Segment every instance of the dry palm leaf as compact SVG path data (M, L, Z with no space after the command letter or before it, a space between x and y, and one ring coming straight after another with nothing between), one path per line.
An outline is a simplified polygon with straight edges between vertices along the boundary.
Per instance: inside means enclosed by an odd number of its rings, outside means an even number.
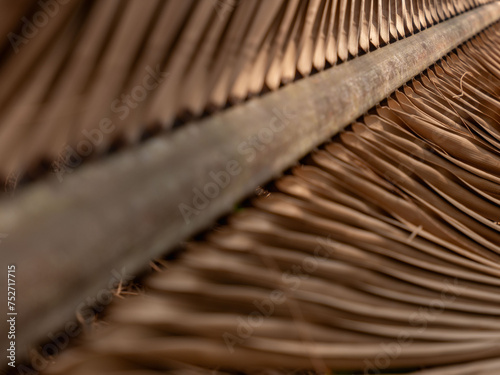
M203 373L226 372L246 373L318 371L358 371L362 373L381 373L387 370L405 372L425 368L417 374L487 374L500 370L500 261L500 194L499 103L500 29L497 23L421 74L364 117L274 183L270 194L256 199L247 207L227 219L229 223L206 235L203 240L190 242L179 258L171 262L168 270L144 278L147 293L115 303L105 318L110 325L88 338L82 345L64 353L46 374L155 374L163 371ZM421 24L434 23L436 15L444 13L428 2L416 2Z
M430 25L487 2L489 0L459 0L451 2L368 0L246 1L242 0L156 1L143 2L128 0L51 2L49 7L41 1L23 0L13 6L5 1L0 2L2 27L7 38L1 43L0 78L2 85L0 97L0 182L5 182L8 176L35 177L40 171L55 170L72 158L83 159L108 151L111 147L138 142L141 138L162 128L170 129L176 120L196 117L280 86L300 76L305 76L411 34ZM471 78L467 77L463 84L468 93ZM111 132L99 133L104 128L113 127ZM494 69L494 61L487 61L490 70Z

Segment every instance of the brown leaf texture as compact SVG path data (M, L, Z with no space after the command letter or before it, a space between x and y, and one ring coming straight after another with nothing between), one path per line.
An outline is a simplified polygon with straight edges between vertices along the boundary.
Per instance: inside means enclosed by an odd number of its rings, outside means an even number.
M500 73L500 27L497 23L429 68L332 140L274 183L270 193L256 198L250 206L228 218L228 224L187 245L187 249L163 271L144 278L145 293L115 302L105 318L109 325L60 357L46 374L158 374L164 371L179 373L285 373L353 371L360 373L383 373L387 370L425 374L488 374L500 371L500 186ZM397 8L381 27L400 29L400 20L418 20L424 25L452 9L431 8L437 3L420 1L413 8L413 17L399 17ZM314 12L334 12L322 2ZM344 38L338 49L348 48L349 40Z
M485 0L428 1L420 0L395 1L391 0L265 0L151 0L146 2L126 0L90 1L72 0L46 10L41 1L19 0L15 6L4 0L0 4L0 27L8 37L1 41L0 78L0 184L4 184L9 176L14 174L29 180L59 168L63 159L69 166L71 157L83 159L137 143L143 138L224 108L311 74L409 36L434 24L491 1ZM102 122L113 122L113 130L103 138L98 136ZM462 89L468 94L473 88L474 77L465 76ZM81 144L88 141L89 132L100 140L87 151ZM481 63L497 74L496 62L488 57ZM486 40L470 48L478 49L491 48ZM37 19L46 19L43 27L36 27Z

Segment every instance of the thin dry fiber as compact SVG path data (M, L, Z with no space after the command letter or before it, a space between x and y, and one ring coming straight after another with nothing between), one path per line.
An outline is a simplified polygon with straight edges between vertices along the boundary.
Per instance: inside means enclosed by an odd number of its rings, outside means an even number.
M352 0L267 0L263 1L245 0L154 0L142 1L122 0L92 1L70 0L61 4L56 0L50 11L35 0L12 1L4 0L0 2L0 25L7 36L0 45L3 52L0 64L0 182L13 186L25 176L34 176L44 171L59 171L61 166L108 151L111 146L117 147L135 143L145 135L172 127L176 119L197 117L267 90L274 90L300 76L305 76L414 33L489 1L485 0Z
M231 216L227 224L208 234L204 240L189 243L185 252L164 271L145 278L146 293L115 303L106 318L108 325L89 337L83 344L64 353L46 374L107 374L214 373L213 370L252 374L264 370L358 371L370 374L399 369L400 373L424 369L420 374L492 374L500 369L500 189L500 26L499 22L436 63L319 150L310 154L306 162L275 182L271 193L254 200L251 206Z

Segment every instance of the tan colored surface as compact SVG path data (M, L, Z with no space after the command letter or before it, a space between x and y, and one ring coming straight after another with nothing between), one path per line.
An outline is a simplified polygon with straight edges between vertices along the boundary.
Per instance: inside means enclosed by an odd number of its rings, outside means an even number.
M212 373L218 370L252 374L262 370L292 373L298 369L332 373L349 370L369 374L398 369L403 373L422 367L446 366L430 370L428 374L493 374L500 369L500 225L500 147L500 24L494 25L404 86L381 105L308 157L307 161L293 168L292 173L277 180L271 192L260 197L200 241L190 242L178 260L166 263L167 269L144 278L145 293L116 303L104 320L108 324L78 347L63 354L48 374L158 374L162 371Z
M13 198L0 201L0 228L10 236L2 243L1 264L20 264L18 305L23 314L19 318L19 348L24 348L73 316L75 309L86 297L94 295L106 285L112 269L127 268L128 273L136 274L153 258L163 254L183 240L212 224L214 220L232 209L234 204L252 192L256 186L270 180L355 119L444 54L500 17L500 2L476 9L376 51L242 105L228 110L197 123L189 124L168 136L158 137L139 148L133 149L76 171L61 184L56 181L45 181L32 185ZM193 205L194 189L203 189L214 180L209 174L227 170L236 161L241 173L234 175L229 184L186 222L180 211L180 204ZM274 133L272 141L256 151L253 160L238 147L272 126L273 121L286 124Z

